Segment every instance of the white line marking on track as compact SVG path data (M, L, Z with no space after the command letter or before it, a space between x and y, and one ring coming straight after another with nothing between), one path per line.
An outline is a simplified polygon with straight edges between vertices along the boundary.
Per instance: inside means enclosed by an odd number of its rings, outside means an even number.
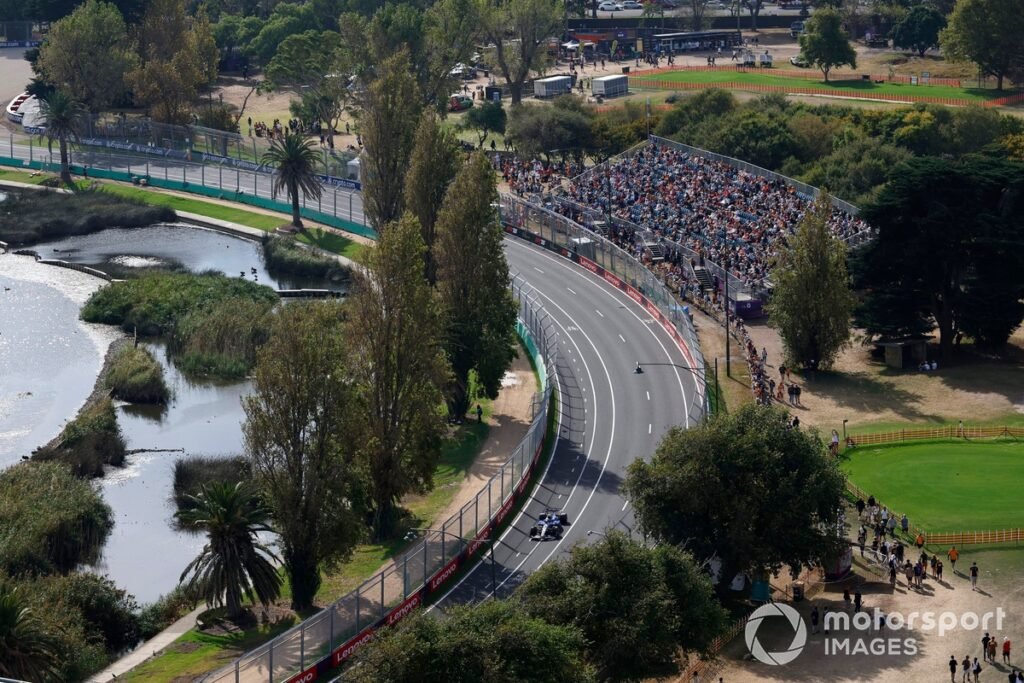
M648 434L651 434L652 432L652 425L653 424L649 423Z
M622 508L622 511L625 511L626 507L629 505L629 501L627 500L626 500Z
M595 311L600 317L604 318L605 316L599 309L595 309Z
M567 287L568 292L573 295L575 296L577 293L571 288Z
M646 393L646 397L649 402L651 400L650 396L650 392L648 390Z
M627 342L622 334L617 335L619 336L620 340L624 343Z
M542 274L545 272L539 268L538 269L535 265L534 267L534 270Z

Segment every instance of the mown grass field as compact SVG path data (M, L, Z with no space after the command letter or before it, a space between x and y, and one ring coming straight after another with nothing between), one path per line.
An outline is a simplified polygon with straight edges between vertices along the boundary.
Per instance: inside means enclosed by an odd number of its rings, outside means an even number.
M1020 503L1020 482L1024 480L1024 442L1012 440L967 441L956 440L870 447L859 447L845 451L842 467L854 484L898 512L907 514L913 524L932 532L997 530L1024 527L1024 507Z
M860 80L833 80L827 83L822 79L816 79L777 75L771 72L693 71L674 71L662 73L638 76L630 80L664 82L669 89L673 83L697 83L709 86L731 84L758 86L776 86L803 89L809 88L832 91L838 96L845 94L862 97L874 95L918 97L958 99L973 102L982 102L1014 94L1010 91L933 85L915 85L896 83L878 83Z

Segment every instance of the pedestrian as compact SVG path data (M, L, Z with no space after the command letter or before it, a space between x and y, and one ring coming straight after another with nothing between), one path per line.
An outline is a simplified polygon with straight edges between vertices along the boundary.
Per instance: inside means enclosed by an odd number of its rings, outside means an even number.
M480 404L478 403L476 407L476 412L478 419L478 423L482 423L482 420L483 410Z
M940 560L938 560L936 565L935 574L936 581L941 583L943 576L943 562Z
M923 534L919 533L918 534L915 540L915 545L919 548L923 548L925 541Z
M959 551L953 545L950 550L946 553L951 563L951 569L955 575L955 565L959 557Z
M970 579L972 587L972 591L975 591L977 589L977 585L979 569L976 562L972 562L970 570Z
M819 629L819 616L818 606L813 606L810 616L811 626L812 626L811 633L814 634L818 633Z
M795 403L798 407L803 407L801 399L802 391L801 387L798 385L794 385L794 389Z
M1011 642L1008 637L1004 637L1002 645L1002 660L1004 664L1010 664Z
M988 653L988 648L991 638L989 633L986 631L981 639L983 652L983 659L987 659Z
M904 535L909 535L909 521L907 515L903 514L900 522L902 531Z
M856 613L860 611L862 607L863 600L862 595L859 588L854 592L854 612Z
M955 679L957 668L957 663L955 658L952 654L949 661L948 666L950 671L951 679L951 683L956 683Z
M973 663L972 670L974 678L974 683L978 683L980 673L982 669L981 665L975 656Z
M844 600L845 609L848 613L850 611L851 603L851 596L849 588L845 588L843 596Z
M997 647L996 640L993 636L990 641L988 645L988 658L991 663L996 664L996 655Z
M855 505L859 517L863 517L864 512L866 505L862 498L858 498Z
M962 683L969 683L971 670L971 661L969 656L965 656L965 657L962 661L962 677L961 679Z

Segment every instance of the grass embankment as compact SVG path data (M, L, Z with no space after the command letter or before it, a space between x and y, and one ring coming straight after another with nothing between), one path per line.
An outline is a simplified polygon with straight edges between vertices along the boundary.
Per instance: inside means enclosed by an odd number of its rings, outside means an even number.
M33 456L36 460L61 462L69 466L77 477L102 477L104 465L122 466L126 455L126 445L120 430L112 401L108 398L103 398L86 405L73 420L68 423L54 442L39 449Z
M278 299L275 292L258 284L217 274L150 273L131 280L113 283L93 294L84 307L81 314L84 321L118 325L125 331L168 338L170 350L185 373L225 378L236 378L244 375L254 365L256 350L269 334L268 314Z
M674 71L665 73L637 76L638 80L665 83L669 89L675 83L692 83L723 87L729 84L760 86L775 86L795 89L813 89L831 91L837 96L848 95L863 97L875 95L905 97L911 102L916 98L937 98L956 99L979 103L1013 94L1009 91L934 85L914 85L899 83L877 83L861 80L834 80L827 82L806 78L776 75L768 72L696 71Z
M847 433L852 435L876 433L895 432L904 429L936 429L946 427L956 427L960 421L939 416L931 416L925 415L922 419L913 421L870 421L848 426ZM1024 427L1024 413L1009 413L995 418L980 420L964 418L964 426L977 427Z
M1024 479L1024 442L999 440L983 441L950 441L854 448L846 451L842 467L857 486L910 518L912 524L932 532L976 531L1024 527L1024 511L1019 504L1019 482Z
M265 235L262 241L264 260L269 271L273 274L282 274L313 278L320 278L336 281L347 279L349 275L346 269L335 259L300 245L294 237L279 235Z
M105 377L105 383L115 398L134 403L148 403L163 404L167 403L170 393L163 376L162 367L148 350L144 348L125 346L114 357Z
M150 206L132 199L115 196L107 192L92 190L73 193L60 193L43 190L7 191L8 196L0 213L0 239L14 246L27 245L50 238L86 234L111 227L134 228L176 220L176 212L166 207Z

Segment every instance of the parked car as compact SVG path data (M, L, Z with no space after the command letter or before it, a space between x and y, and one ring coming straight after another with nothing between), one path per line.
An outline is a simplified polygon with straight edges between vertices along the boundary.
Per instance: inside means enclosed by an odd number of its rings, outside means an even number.
M598 10L610 12L619 11L623 11L623 6L615 2L613 2L606 0L598 5Z
M799 55L792 56L789 60L792 65L802 68L806 68L810 67L810 63L803 54L797 54Z
M448 108L449 112L459 112L473 107L473 99L466 95L462 94L453 94L450 98Z
M624 10L642 10L644 5L636 0L627 0L620 4Z
M796 21L791 24L790 28L791 36L794 38L796 38L805 31L805 23L802 21Z
M676 9L679 7L679 3L675 0L652 0L657 4L666 9Z

